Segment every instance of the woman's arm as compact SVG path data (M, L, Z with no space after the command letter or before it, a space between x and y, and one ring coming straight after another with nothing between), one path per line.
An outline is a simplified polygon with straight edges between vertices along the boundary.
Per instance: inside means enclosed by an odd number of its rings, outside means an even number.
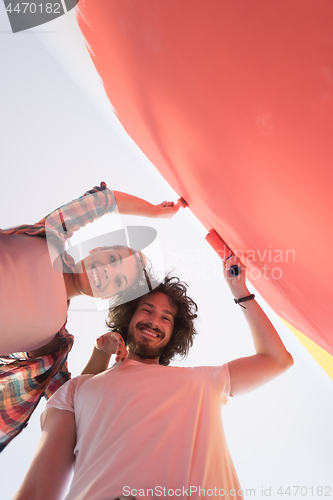
M173 202L163 202L157 205L153 205L143 199L121 192L108 189L105 182L101 182L100 186L96 186L80 197L60 207L36 224L38 225L45 225L45 230L55 231L66 239L70 238L74 232L87 224L99 219L104 215L112 212L117 208L120 214L138 215L143 216L150 217L171 218L179 209L183 204L180 199L175 205Z
M154 205L142 199L123 192L113 191L117 203L117 207L120 214L143 216L153 218L170 218L178 212L179 208L183 206L183 205L180 199L175 205L174 202L167 202L165 201L159 204Z

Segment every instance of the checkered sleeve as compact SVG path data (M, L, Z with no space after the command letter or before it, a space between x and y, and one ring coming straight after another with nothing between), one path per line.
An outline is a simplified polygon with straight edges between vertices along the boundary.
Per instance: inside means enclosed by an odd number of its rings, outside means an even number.
M105 183L101 182L100 186L97 186L85 193L80 197L62 206L37 223L40 224L45 224L46 231L56 231L60 237L66 239L71 237L73 233L87 224L115 210L116 206L116 201L113 192L107 188Z
M117 207L115 197L112 191L108 189L105 182L101 182L100 186L96 186L77 199L60 207L33 225L23 225L1 230L3 234L27 234L33 236L55 236L60 241L64 242L66 239L71 237L73 233L90 222L100 218L105 214L111 213Z
M73 338L63 326L57 335L61 340L59 350L54 353L36 358L28 358L26 353L14 353L8 356L0 357L0 452L7 446L9 442L25 428L33 412L44 394L48 398L62 385L71 378L67 368L67 356L73 345Z

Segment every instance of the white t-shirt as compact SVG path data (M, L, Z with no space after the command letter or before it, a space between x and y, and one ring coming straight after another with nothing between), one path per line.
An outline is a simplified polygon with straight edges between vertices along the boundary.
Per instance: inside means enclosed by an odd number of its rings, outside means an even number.
M22 235L8 235L0 233L0 316L1 320L0 333L0 355L4 355L19 351L29 351L47 344L63 326L67 317L67 297L63 274L53 269L50 258L46 239L34 236Z
M224 498L228 496L237 499L243 498L236 493L240 488L237 477L227 446L221 418L221 406L227 402L230 390L229 366L185 368L146 364L131 360L121 363L117 363L110 369L96 376L86 375L77 377L68 382L51 397L44 412L51 407L74 412L77 431L74 476L67 500L110 500L122 495L132 495L138 498Z

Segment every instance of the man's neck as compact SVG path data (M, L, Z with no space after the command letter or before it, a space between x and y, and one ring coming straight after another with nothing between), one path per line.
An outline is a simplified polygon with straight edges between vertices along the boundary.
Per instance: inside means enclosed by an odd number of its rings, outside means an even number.
M127 357L127 360L133 360L146 364L159 364L159 358L143 358L138 356L130 351Z

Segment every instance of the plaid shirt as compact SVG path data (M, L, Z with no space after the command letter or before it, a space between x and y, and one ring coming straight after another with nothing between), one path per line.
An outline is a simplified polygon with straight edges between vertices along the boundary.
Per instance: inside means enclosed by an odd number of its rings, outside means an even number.
M70 374L67 368L67 356L72 347L74 339L63 326L56 336L61 339L59 351L33 359L29 358L27 354L22 352L0 357L0 379L1 383L0 400L0 453L9 442L26 427L29 419L43 395L48 399L56 390L70 378ZM116 206L116 201L112 192L103 181L99 187L95 187L79 198L61 207L34 225L26 225L0 231L1 233L10 235L23 234L45 238L51 238L60 253L62 259L64 272L74 273L75 263L71 256L65 252L65 242L77 230L107 213L111 213Z

